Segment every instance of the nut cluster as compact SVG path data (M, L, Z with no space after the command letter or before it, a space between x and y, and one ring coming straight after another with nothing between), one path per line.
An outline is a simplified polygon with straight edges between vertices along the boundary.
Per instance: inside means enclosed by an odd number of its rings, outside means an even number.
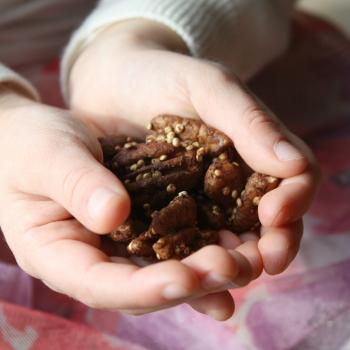
M244 163L236 152L232 142L226 135L198 120L188 119L175 116L164 115L154 118L148 127L150 134L142 141L123 136L110 136L100 140L103 150L106 166L122 180L132 199L132 207L131 214L127 221L116 230L109 235L112 240L126 245L130 255L154 258L161 260L173 258L182 259L205 245L218 243L218 230L225 228L237 233L259 229L258 208L261 197L278 186L279 180L274 177L252 172Z

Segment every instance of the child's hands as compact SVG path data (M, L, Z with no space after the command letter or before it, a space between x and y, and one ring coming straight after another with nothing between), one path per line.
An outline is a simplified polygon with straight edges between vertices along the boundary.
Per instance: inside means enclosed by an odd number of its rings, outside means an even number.
M133 314L143 313L172 306L193 298L192 305L200 311L222 320L232 315L234 303L231 296L226 290L230 282L245 284L261 271L261 262L257 261L252 268L244 257L237 252L230 254L221 247L208 247L180 262L170 261L140 269L125 258L113 258L114 263L100 249L100 236L93 233L106 233L122 223L128 215L129 209L128 195L116 177L100 164L102 154L98 141L89 129L65 111L38 104L13 93L0 94L0 158L2 162L0 169L0 223L6 239L20 266L31 275L42 280L53 289L73 297L93 307L123 310ZM235 243L232 239L227 244L231 245ZM210 296L205 296L209 292L215 293Z
M237 149L246 162L255 170L282 178L281 186L264 197L259 206L259 214L263 227L258 246L265 270L271 274L281 273L296 256L302 234L302 217L308 209L318 184L318 173L313 156L305 144L288 130L234 75L215 64L176 53L171 51L185 51L184 45L174 33L161 25L148 21L134 20L117 24L101 33L97 37L82 53L75 64L71 73L70 84L71 106L77 115L88 121L104 134L118 131L119 125L116 119L124 119L142 127L154 116L165 113L179 115L185 117L201 118L206 122L231 136ZM259 259L255 250L250 250L254 245L250 242L249 248L244 251L245 256L252 261Z

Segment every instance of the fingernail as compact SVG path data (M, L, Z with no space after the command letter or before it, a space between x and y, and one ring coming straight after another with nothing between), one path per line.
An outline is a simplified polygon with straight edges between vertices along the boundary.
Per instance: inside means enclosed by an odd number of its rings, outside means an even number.
M235 289L243 287L233 282L230 282L226 287L225 289L228 290Z
M221 275L214 272L211 272L207 274L207 276L203 279L202 283L202 287L207 290L211 290L225 287L230 284L231 284L231 279Z
M228 284L224 285L224 286L217 289L215 290L218 292L231 290L239 288L241 288L243 287L233 282L229 282Z
M293 145L289 142L284 140L277 143L274 148L275 153L278 159L282 161L287 161L298 160L304 158L304 155Z
M218 310L209 310L206 312L207 316L208 316L213 319L217 321L223 321L224 319L222 313Z
M186 288L180 285L172 284L173 285L169 285L163 289L163 293L162 294L165 299L169 300L173 300L180 299L186 297L188 297L190 293L189 292Z
M88 201L88 207L87 205L89 215L93 219L98 219L106 208L112 199L119 195L115 192L105 188L99 188L92 194Z

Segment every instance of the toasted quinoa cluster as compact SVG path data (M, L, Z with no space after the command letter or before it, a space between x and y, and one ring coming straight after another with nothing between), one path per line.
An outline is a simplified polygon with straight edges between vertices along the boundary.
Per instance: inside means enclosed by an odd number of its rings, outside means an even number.
M263 195L277 187L280 181L273 176L252 172L238 155L231 140L223 133L197 120L167 115L155 117L148 127L150 134L143 140L136 140L127 136L109 136L100 140L104 155L104 163L124 184L131 198L132 206L131 214L127 221L109 235L110 239L126 246L130 255L157 259L158 260L181 259L207 245L218 243L218 230L227 229L237 234L248 231L256 231L260 226L258 215L258 205Z

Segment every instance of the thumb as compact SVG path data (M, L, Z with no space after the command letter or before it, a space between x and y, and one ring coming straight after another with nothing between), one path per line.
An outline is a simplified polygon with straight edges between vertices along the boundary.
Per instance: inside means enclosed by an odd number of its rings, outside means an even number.
M59 203L65 208L79 221L86 227L92 231L101 234L110 232L123 222L128 216L130 209L130 201L127 193L122 184L117 177L96 160L87 148L83 145L73 145L68 152L66 148L57 154L49 172L49 179L46 183L46 187L45 191L54 200Z
M281 122L234 76L216 67L208 66L206 75L202 73L200 78L194 76L189 78L188 82L192 103L200 116L207 123L226 133L233 141L237 150L250 167L257 171L283 178L294 176L303 172L308 165L307 147L296 136L291 134Z

